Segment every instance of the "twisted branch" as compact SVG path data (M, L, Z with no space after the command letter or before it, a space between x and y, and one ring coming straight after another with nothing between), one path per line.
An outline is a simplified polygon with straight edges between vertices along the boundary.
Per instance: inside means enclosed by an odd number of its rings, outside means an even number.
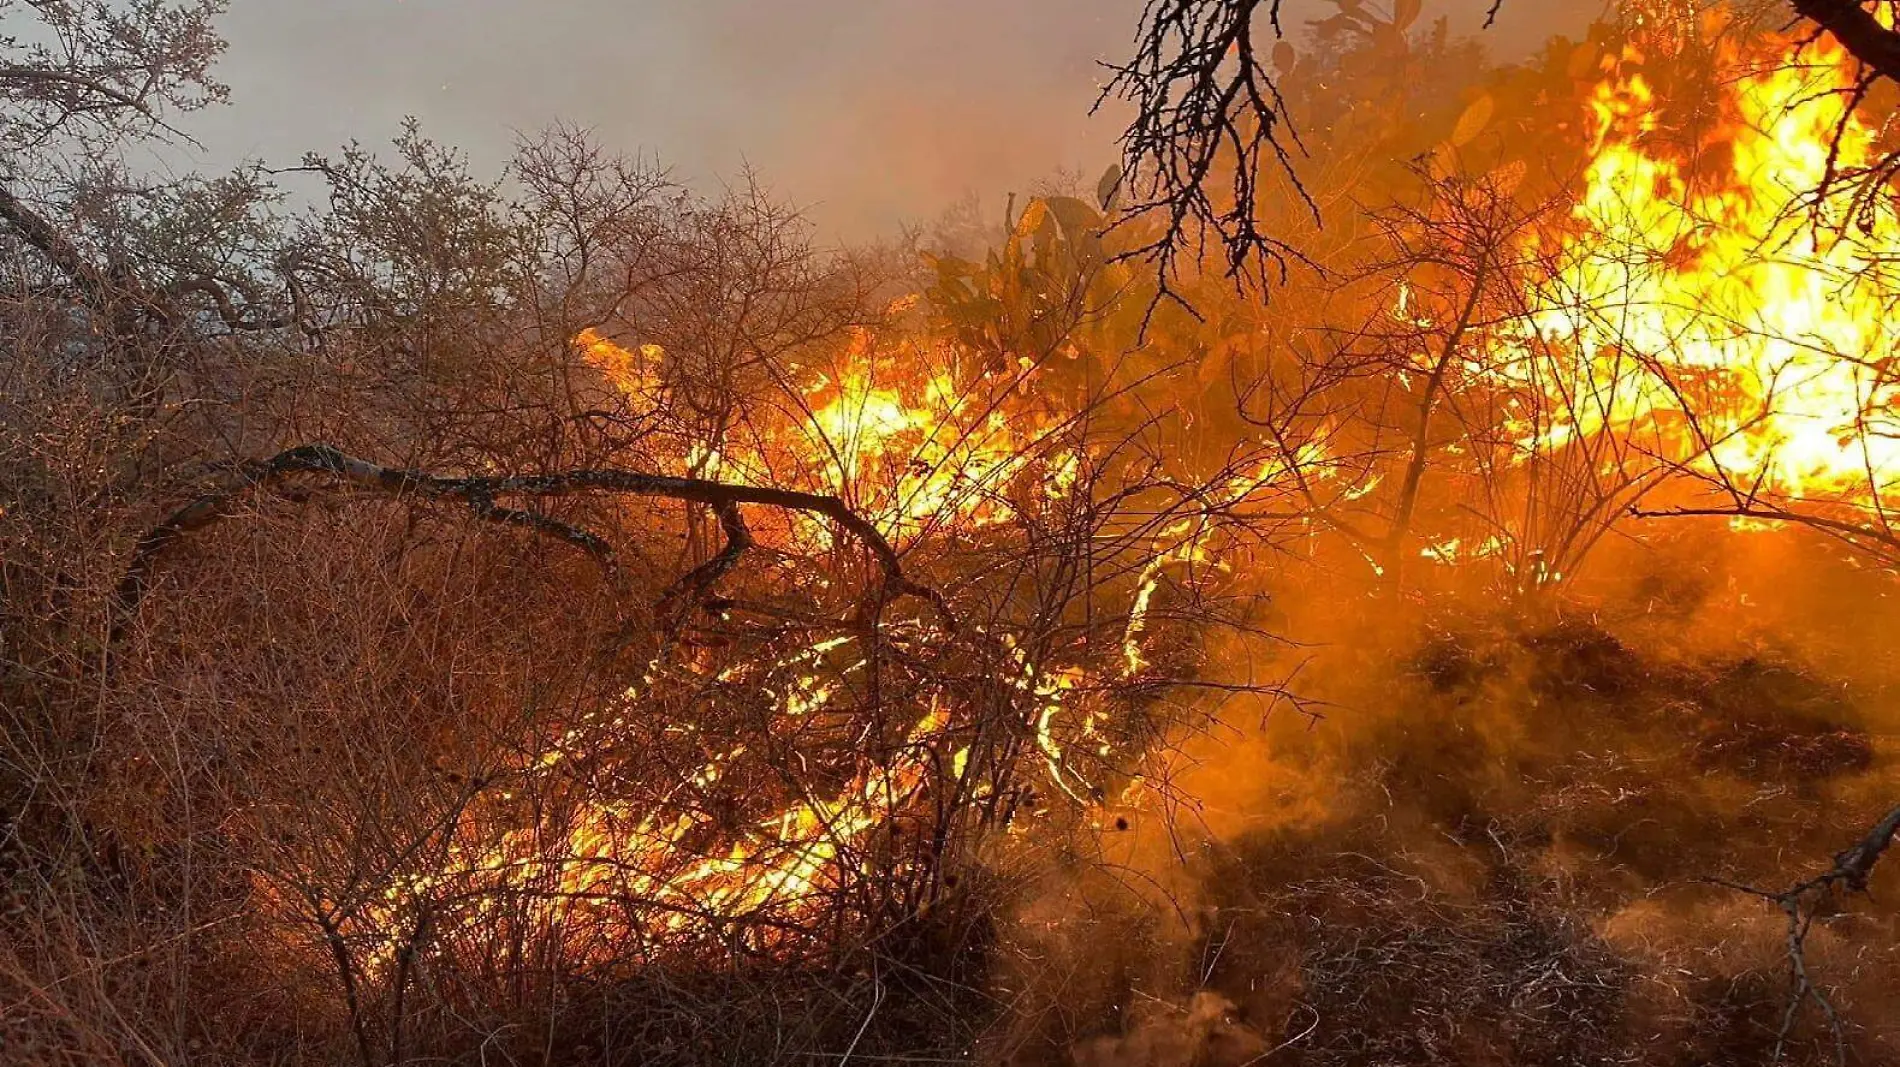
M347 454L329 444L311 444L288 449L268 459L239 465L224 485L185 504L140 537L116 593L120 627L136 613L159 559L181 539L228 516L241 499L300 474L325 474L352 487L399 496L461 502L482 520L515 526L571 544L591 556L614 585L619 583L614 549L600 535L535 511L500 505L499 497L554 497L606 493L669 498L709 505L719 517L726 540L723 550L676 581L661 598L661 611L671 614L700 597L735 566L753 542L739 506L751 504L817 514L832 520L866 547L878 563L883 577L866 610L873 615L899 596L916 596L930 602L949 620L942 595L905 577L895 550L875 526L833 496L613 469L586 469L547 474L488 477L457 477L383 466Z
M1777 907L1785 916L1787 955L1793 987L1778 1034L1773 1058L1779 1062L1803 1004L1812 999L1829 1024L1838 1064L1847 1063L1846 1031L1838 1011L1812 977L1805 954L1807 937L1821 909L1839 891L1866 894L1874 867L1891 846L1900 828L1900 807L1895 807L1859 841L1835 855L1831 869L1778 893L1713 877L1705 881L1761 898Z

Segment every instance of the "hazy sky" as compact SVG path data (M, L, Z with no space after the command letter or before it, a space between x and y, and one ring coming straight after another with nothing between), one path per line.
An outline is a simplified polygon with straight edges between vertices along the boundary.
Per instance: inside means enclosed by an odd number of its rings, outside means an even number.
M193 117L186 125L207 145L199 166L219 169L244 156L291 163L308 150L330 151L352 138L381 146L407 114L418 116L431 137L464 147L484 170L504 159L515 136L561 119L586 127L616 150L657 156L684 178L707 185L750 163L774 190L800 204L832 232L854 236L929 217L969 190L994 199L1065 166L1096 174L1113 157L1114 119L1087 117L1099 73L1095 61L1127 52L1143 0L235 0L223 26L232 45L218 72L232 90L232 104ZM1556 28L1573 28L1601 8L1601 0L1510 0L1494 36L1505 53ZM1441 12L1474 29L1485 0L1426 0L1427 19ZM1291 0L1300 15L1324 8L1318 0Z

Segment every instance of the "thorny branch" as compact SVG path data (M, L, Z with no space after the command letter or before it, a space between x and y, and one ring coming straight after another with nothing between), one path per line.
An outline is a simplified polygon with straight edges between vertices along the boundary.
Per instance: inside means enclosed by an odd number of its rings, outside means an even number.
M1834 1041L1837 1064L1847 1063L1845 1026L1832 1002L1814 982L1805 955L1807 937L1822 908L1834 899L1839 891L1866 894L1875 865L1893 844L1896 833L1900 833L1900 806L1895 807L1860 840L1834 856L1832 867L1819 875L1777 892L1714 878L1705 881L1764 899L1777 907L1786 917L1786 947L1793 987L1777 1037L1774 1059L1779 1062L1802 1006L1811 999L1826 1017Z
M1281 0L1148 0L1134 58L1108 67L1113 73L1096 106L1115 96L1135 104L1136 116L1122 138L1125 183L1133 194L1121 217L1159 216L1165 224L1159 236L1123 255L1155 261L1161 273L1161 297L1185 304L1169 287L1180 272L1184 250L1198 258L1211 236L1221 246L1229 278L1263 287L1273 277L1283 278L1297 251L1259 230L1256 208L1264 165L1275 162L1317 217L1318 208L1300 184L1292 166L1293 152L1302 151L1297 132L1286 121L1284 100L1265 64L1257 22L1263 12L1274 39L1282 37ZM1210 192L1210 177L1223 161L1232 167L1231 187L1223 197Z
M607 492L704 503L717 513L726 537L725 548L674 583L661 599L661 610L670 612L700 596L730 570L753 543L739 507L747 503L826 516L850 533L873 554L882 572L882 581L866 612L871 616L896 597L915 596L931 602L948 620L949 614L940 593L905 577L895 550L876 527L837 498L789 490L613 469L584 469L548 474L487 477L455 477L377 465L323 443L290 448L268 459L238 465L224 485L185 504L141 537L116 592L121 627L136 611L159 559L182 538L229 515L235 503L256 490L271 488L298 474L326 474L353 487L407 497L421 497L462 502L480 519L523 528L577 546L596 561L612 583L619 581L614 550L602 536L536 511L502 506L499 497L554 497Z

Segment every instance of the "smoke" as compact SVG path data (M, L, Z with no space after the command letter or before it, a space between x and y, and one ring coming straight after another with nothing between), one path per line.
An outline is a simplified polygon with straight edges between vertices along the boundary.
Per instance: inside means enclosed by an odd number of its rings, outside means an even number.
M1899 622L1892 585L1814 537L1706 525L1644 530L1644 542L1612 545L1560 600L1513 604L1464 586L1398 597L1337 574L1293 576L1277 584L1282 630L1300 641L1277 656L1324 718L1234 701L1214 729L1183 740L1157 784L1129 832L1106 834L1097 882L1065 872L1029 912L1019 951L1060 980L1045 995L1066 1005L1073 1063L1122 1067L1259 1063L1275 1047L1298 1063L1768 1063L1789 989L1783 916L1762 901L1707 879L1780 889L1821 871L1893 804L1900 668L1881 646ZM1855 1014L1849 1044L1872 1063L1894 1042L1900 910L1882 899L1850 901L1810 937L1807 964ZM1812 1009L1792 1027L1787 1054L1793 1062L1830 1062L1833 1038ZM1211 661L1237 663L1262 652L1237 641Z
M676 4L570 0L557 6L524 0L338 0L321 6L240 2L223 23L232 45L217 73L232 89L232 103L190 116L186 128L205 148L164 164L218 170L254 156L280 166L353 140L379 146L412 114L432 137L467 150L479 169L494 169L508 157L517 136L562 121L589 128L612 150L656 155L694 185L711 186L750 165L776 193L804 207L830 240L886 237L902 224L931 219L968 194L997 201L1063 169L1096 175L1113 159L1124 113L1112 106L1091 118L1103 62L1126 58L1142 8L1141 0L969 0L958 4L935 0L811 0L765 5L729 0ZM1512 1L1484 39L1501 57L1522 54L1552 32L1574 32L1597 13L1596 5L1548 5ZM1476 31L1483 22L1484 0L1433 0L1424 18L1447 17L1455 31ZM1292 32L1331 6L1320 0L1288 2L1283 19Z
M1234 1021L1235 1004L1218 994L1202 991L1193 995L1184 1007L1161 1004L1149 1008L1126 1035L1097 1037L1082 1042L1074 1052L1075 1067L1193 1067L1200 1064L1257 1061L1269 1051L1269 1045L1258 1033Z
M1342 569L1293 575L1273 584L1276 641L1214 648L1210 663L1272 663L1320 716L1240 698L1219 707L1213 729L1178 740L1127 830L1110 827L1043 871L1012 921L997 995L1023 1014L1013 1045L1088 1067L1264 1063L1282 1046L1306 1063L1760 1062L1768 1059L1784 990L1780 918L1760 902L1699 878L1781 887L1815 871L1890 804L1900 665L1882 639L1900 629L1900 597L1821 541L1687 525L1608 545L1559 603L1498 603L1494 590L1463 582L1400 597ZM256 7L234 29L234 108L199 128L215 151L282 157L388 127L405 112L482 160L500 159L512 133L564 117L592 127L610 146L652 149L700 182L750 163L836 237L881 234L973 193L994 198L1067 167L1091 173L1112 157L1117 114L1090 119L1096 59L1121 55L1139 12L1135 0L747 4L725 0L663 10L590 2L547 16L540 4L407 5L369 34L367 0L336 5L339 33ZM1812 962L1868 1027L1854 1038L1871 1060L1897 1040L1890 1001L1900 975L1891 905L1858 903L1815 936ZM1596 12L1509 1L1493 47L1503 55ZM1817 1057L1827 1038L1810 1016L1798 1035ZM1486 3L1442 5L1470 28ZM301 101L342 102L319 116ZM365 74L344 78L352 52ZM281 62L292 38L304 58Z

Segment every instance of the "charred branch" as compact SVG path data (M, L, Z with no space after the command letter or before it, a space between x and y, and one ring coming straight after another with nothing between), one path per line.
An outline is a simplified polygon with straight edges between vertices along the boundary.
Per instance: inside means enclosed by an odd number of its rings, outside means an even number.
M1895 807L1863 839L1834 857L1834 867L1815 882L1839 884L1854 892L1866 892L1873 869L1883 855L1891 846L1896 835L1900 833L1900 807Z
M1697 507L1681 507L1652 510L1632 506L1629 515L1642 519L1677 518L1715 518L1748 519L1804 527L1829 536L1881 559L1900 561L1900 536L1889 528L1783 507L1758 499L1745 499L1729 506Z
M1834 37L1845 49L1874 73L1891 80L1900 81L1900 33L1884 27L1860 0L1791 0L1797 14L1815 23Z
M745 552L755 544L741 511L734 501L713 506L726 541L719 552L681 577L666 591L661 600L661 615L675 620L688 605L698 602L738 563Z
M515 526L574 545L596 561L613 584L619 582L613 547L600 535L537 511L503 506L499 498L618 494L675 499L710 506L719 517L727 541L722 551L675 582L662 599L662 609L675 610L688 598L701 596L734 567L752 542L739 505L756 505L817 514L833 521L860 542L875 558L883 577L868 609L873 614L898 596L917 596L944 610L943 598L935 591L905 577L897 553L877 528L834 496L612 469L590 469L535 475L489 477L457 477L383 466L344 453L331 446L319 444L294 447L270 458L240 465L225 484L189 502L141 536L116 592L121 626L134 614L149 584L150 575L166 552L184 538L230 515L235 505L254 492L274 488L296 475L323 474L354 488L402 497L461 502L482 520Z

